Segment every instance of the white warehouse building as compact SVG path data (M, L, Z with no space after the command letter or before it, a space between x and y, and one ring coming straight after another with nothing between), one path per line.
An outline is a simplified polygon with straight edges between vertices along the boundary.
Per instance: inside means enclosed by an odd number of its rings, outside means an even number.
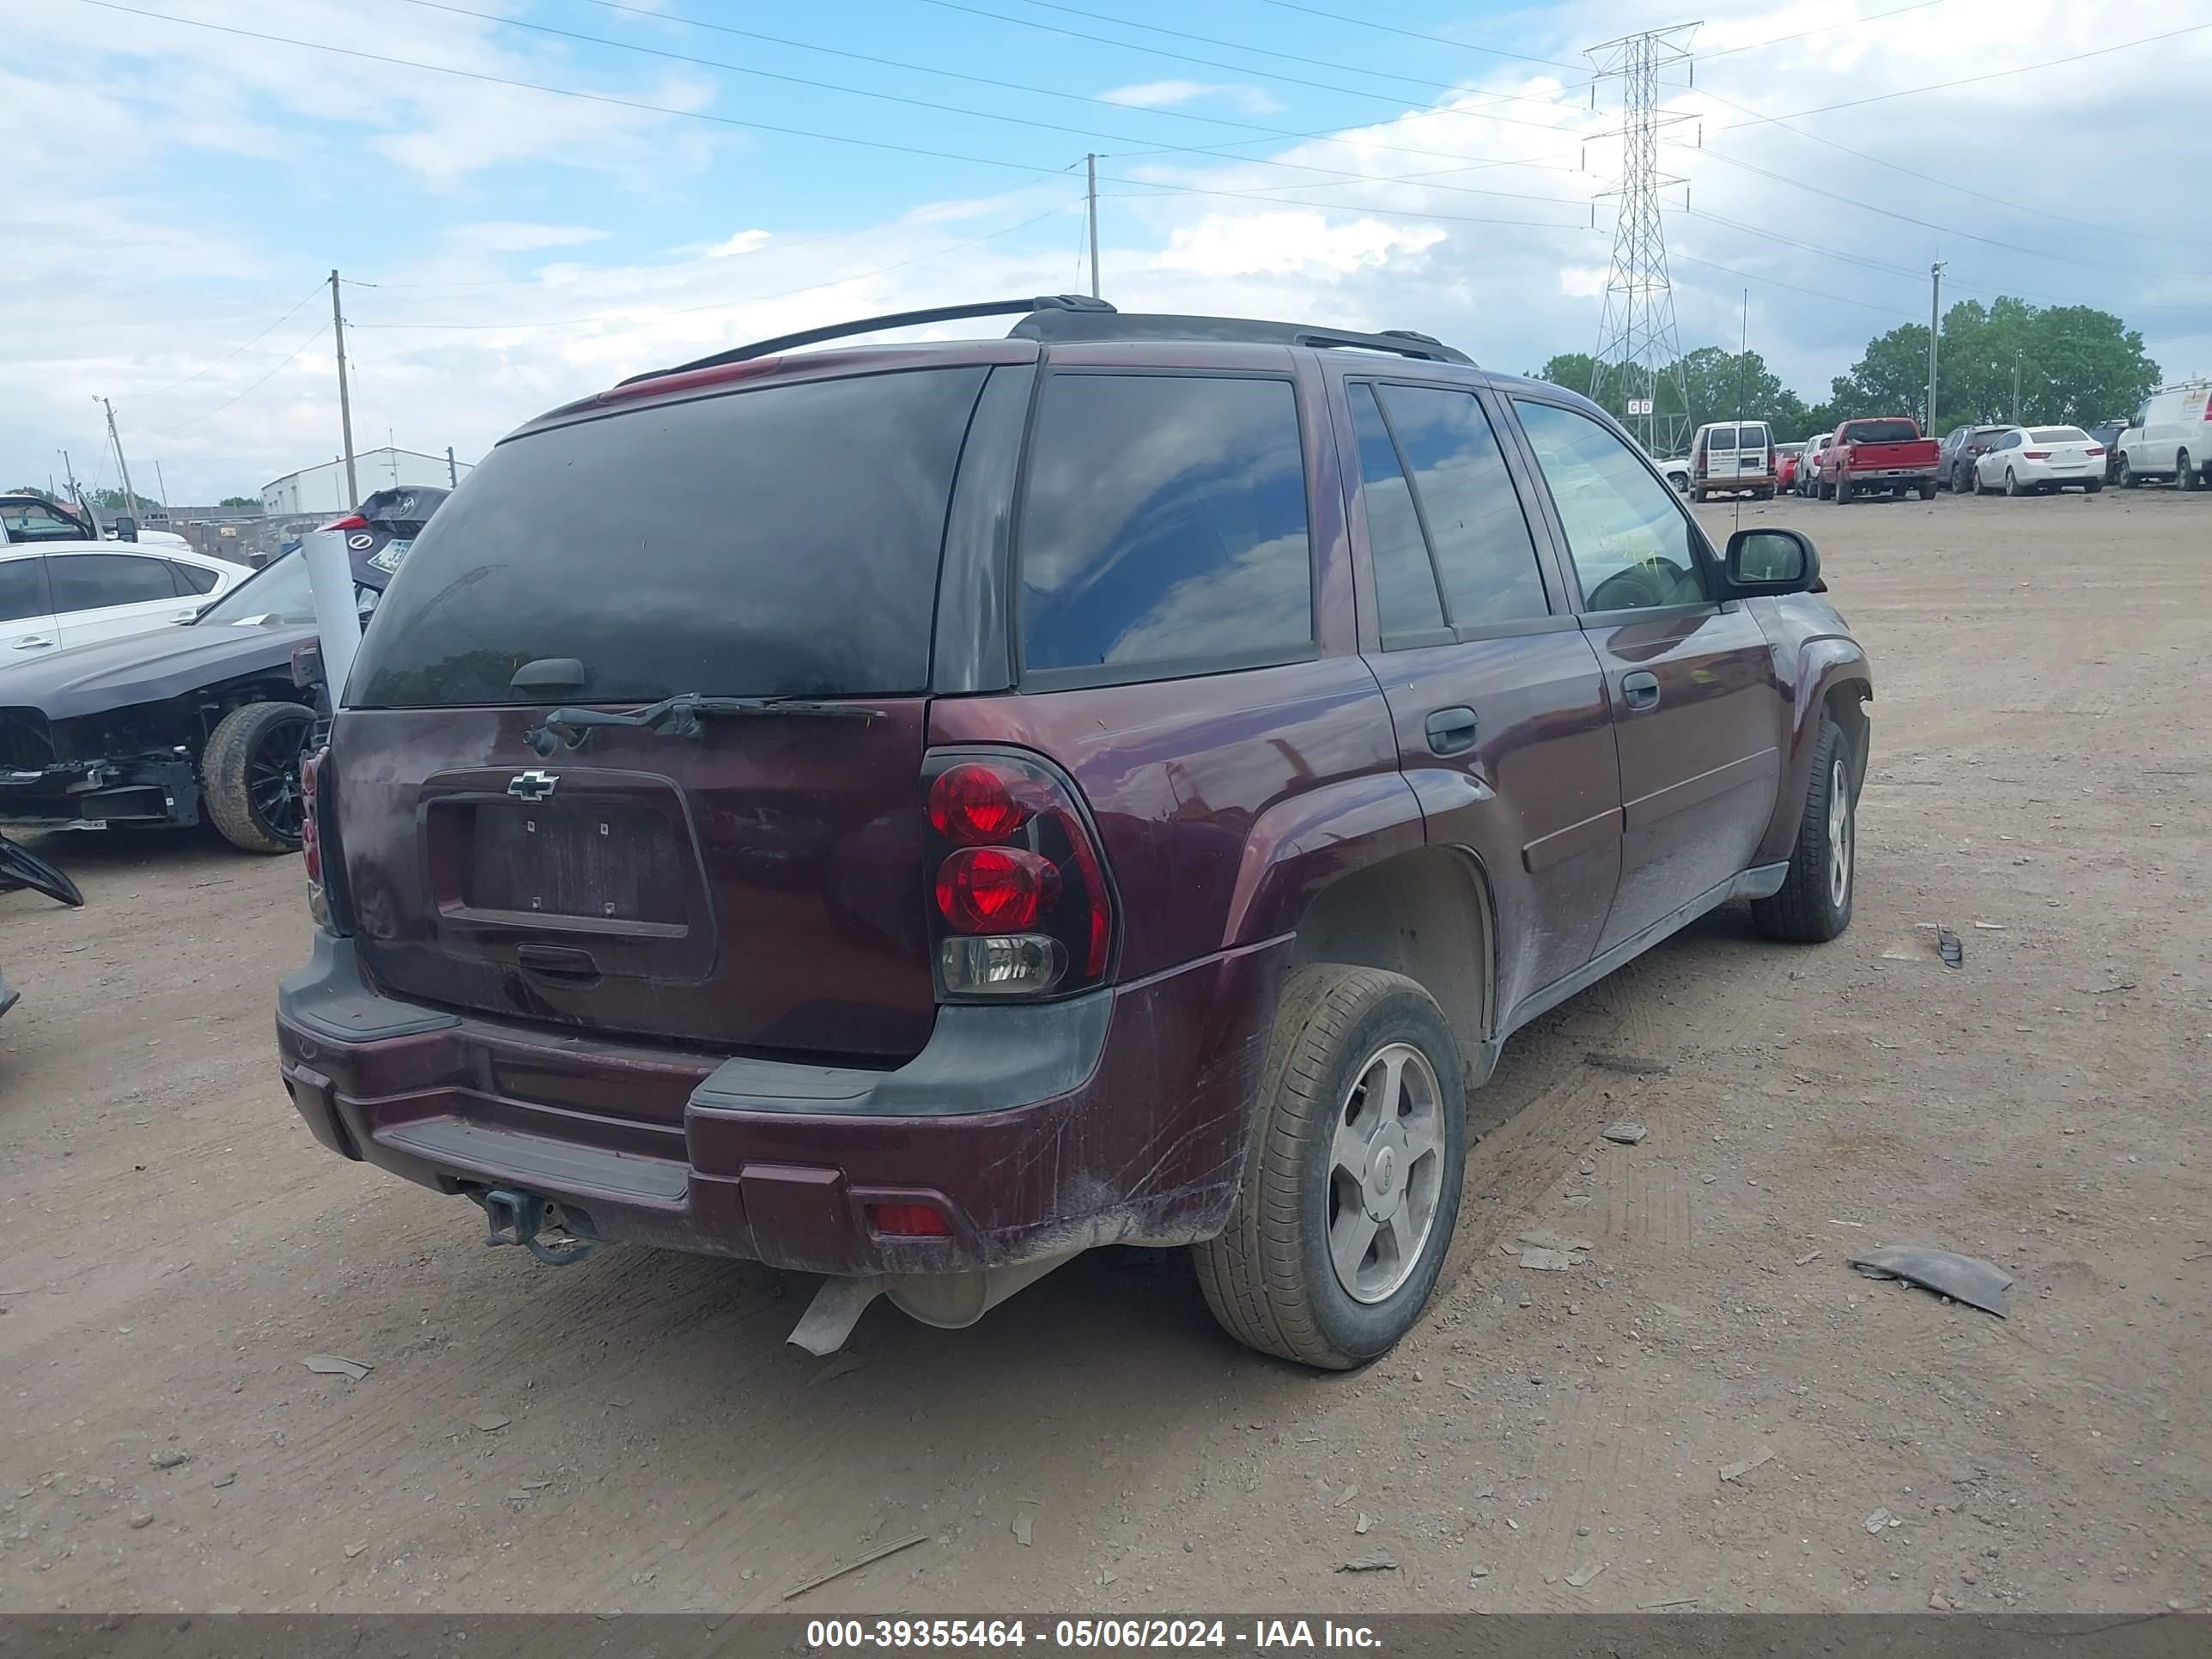
M283 476L264 485L261 495L264 512L270 520L344 513L359 504L347 496L345 465L341 459ZM379 490L395 488L450 488L456 475L465 476L471 468L468 463L455 463L450 474L448 458L390 447L356 453L355 471L362 498Z

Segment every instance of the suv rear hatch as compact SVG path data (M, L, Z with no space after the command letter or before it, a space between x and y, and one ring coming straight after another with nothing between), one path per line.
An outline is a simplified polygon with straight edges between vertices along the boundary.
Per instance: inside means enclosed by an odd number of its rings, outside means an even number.
M988 370L970 365L800 381L763 377L692 389L689 398L580 404L502 442L432 520L398 572L362 642L331 737L329 807L362 963L384 988L407 999L615 1037L888 1065L917 1053L933 1024L921 795L931 636L946 512L964 434ZM586 723L692 693L722 704L678 708L655 727Z

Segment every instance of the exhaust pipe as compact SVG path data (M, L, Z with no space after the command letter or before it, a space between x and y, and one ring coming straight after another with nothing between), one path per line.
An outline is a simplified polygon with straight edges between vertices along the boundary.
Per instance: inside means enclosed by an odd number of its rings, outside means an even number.
M1078 1249L980 1270L945 1273L902 1273L863 1277L827 1277L787 1340L820 1358L841 1350L868 1306L880 1295L919 1322L945 1329L965 1328L979 1321L984 1314L1082 1252Z

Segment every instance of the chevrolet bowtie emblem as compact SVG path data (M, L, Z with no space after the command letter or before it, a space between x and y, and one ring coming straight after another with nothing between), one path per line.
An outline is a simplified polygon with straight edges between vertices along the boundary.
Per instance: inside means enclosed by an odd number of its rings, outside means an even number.
M557 775L534 769L515 775L507 785L507 793L526 802L538 802L550 799L558 784Z

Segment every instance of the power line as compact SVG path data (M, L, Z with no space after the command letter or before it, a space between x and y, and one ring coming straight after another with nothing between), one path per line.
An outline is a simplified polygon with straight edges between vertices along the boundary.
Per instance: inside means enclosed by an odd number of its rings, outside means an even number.
M278 318L246 342L222 357L185 377L145 396L150 399L158 399L197 380L222 367L281 326L306 305L319 296L324 289L319 281L309 292Z
M1581 72L1583 66L1532 56L1463 40L1398 27L1370 19L1349 15L1285 0L1262 0L1262 3L1426 43L1445 45L1508 59ZM1935 3L1936 0L1921 0L1921 3Z
M606 313L597 316L525 322L467 323L464 322L349 322L351 329L464 331L501 331L587 325L605 322L638 322L763 303L866 279L973 247L1038 224L1066 210L1062 204L1042 213L987 234L872 270L850 273L816 283L765 295L738 296L697 306L658 310Z
M330 326L328 323L319 320L313 332L274 367L233 397L193 417L169 427L153 429L152 435L167 435L195 425L232 406L273 378L319 338Z
M1337 128L1313 133L1174 108L1148 109L1105 98L938 67L910 64L842 47L824 46L612 0L583 0L605 10L892 69L903 75L921 74L1006 90L1084 103L1127 112L1134 112L1242 130L1266 137L1314 142L1476 162L1486 167L1528 165L1511 158L1467 157L1452 153L1368 143L1336 137Z
M973 118L991 120L1089 139L1136 144L1149 142L1133 135L1094 130L826 82L578 32L449 3L447 0L404 0L408 3L424 9L596 46L702 67ZM1340 169L1267 158L1248 158L1243 164L1358 179L1368 176ZM1211 154L1199 148L1171 145L1156 147L1147 153ZM1468 191L1470 186L1437 185L1440 189ZM1535 200L1560 199L1550 198L1526 198Z

